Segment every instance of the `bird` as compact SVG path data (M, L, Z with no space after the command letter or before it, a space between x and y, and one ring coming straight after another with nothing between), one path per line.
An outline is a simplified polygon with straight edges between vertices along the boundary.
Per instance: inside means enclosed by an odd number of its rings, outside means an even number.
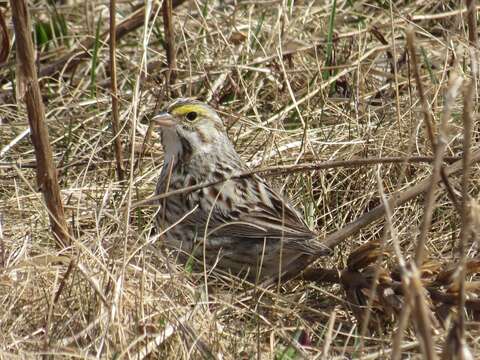
M252 281L262 281L287 279L298 274L315 258L315 254L324 249L316 233L309 228L301 215L286 197L282 196L263 178L256 174L248 175L249 168L236 151L226 132L221 117L211 106L195 99L179 98L168 103L162 112L153 115L151 121L159 133L164 153L164 162L155 191L159 198L155 220L157 231L163 233L163 245L174 253L179 261L185 263L190 259L195 259L205 267ZM187 187L195 190L182 192Z

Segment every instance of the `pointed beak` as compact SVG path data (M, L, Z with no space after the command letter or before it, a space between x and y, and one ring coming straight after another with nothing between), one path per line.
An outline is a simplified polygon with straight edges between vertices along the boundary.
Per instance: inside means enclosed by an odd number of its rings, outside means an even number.
M163 112L153 117L152 120L153 122L161 127L169 128L170 127L174 127L176 124L174 117L170 114L166 112Z

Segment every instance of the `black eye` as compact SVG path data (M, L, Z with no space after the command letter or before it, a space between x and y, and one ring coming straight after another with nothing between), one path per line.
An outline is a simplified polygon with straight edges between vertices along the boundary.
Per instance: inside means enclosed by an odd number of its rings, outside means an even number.
M185 116L185 118L189 121L194 121L197 117L197 113L192 111L193 112L188 112Z

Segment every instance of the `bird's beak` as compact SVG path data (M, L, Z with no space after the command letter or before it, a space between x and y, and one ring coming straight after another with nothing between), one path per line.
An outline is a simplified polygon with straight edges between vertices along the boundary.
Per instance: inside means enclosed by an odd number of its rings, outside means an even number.
M170 114L166 112L163 112L153 117L152 120L153 122L161 127L169 128L170 127L174 127L176 124L174 117Z

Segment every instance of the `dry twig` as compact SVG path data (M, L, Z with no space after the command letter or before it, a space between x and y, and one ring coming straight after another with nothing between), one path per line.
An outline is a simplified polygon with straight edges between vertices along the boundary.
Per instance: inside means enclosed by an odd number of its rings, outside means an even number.
M117 175L120 182L124 179L124 173L123 154L120 134L119 113L119 109L117 89L117 77L116 54L116 0L110 0L110 45L110 70L111 84L112 116L112 128L114 144L114 152L116 164Z

